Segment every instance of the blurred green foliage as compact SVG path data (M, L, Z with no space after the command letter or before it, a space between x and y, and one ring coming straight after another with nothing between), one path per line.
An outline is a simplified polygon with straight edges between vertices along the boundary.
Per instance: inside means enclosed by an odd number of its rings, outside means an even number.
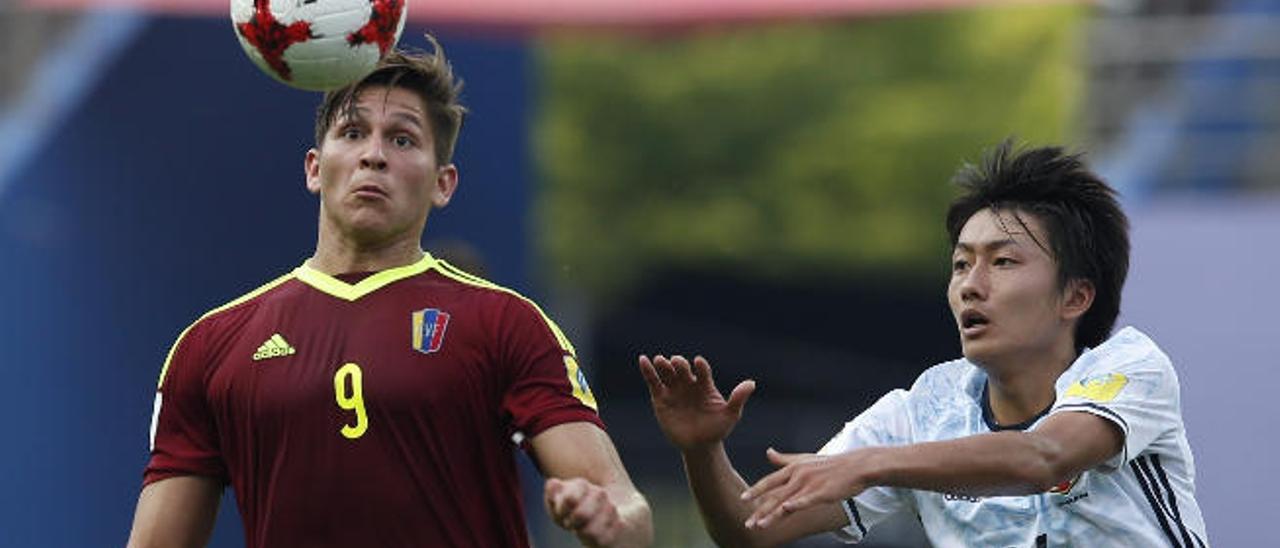
M1083 82L1077 61L1084 7L1061 4L1040 7L992 8L862 20L701 29L687 33L613 34L557 34L543 38L539 61L542 101L535 127L535 154L541 185L536 213L548 282L580 288L599 300L618 295L641 277L664 268L726 268L750 276L826 279L871 271L935 282L946 270L947 254L942 215L954 189L947 183L958 165L1010 134L1032 143L1061 142L1067 136Z

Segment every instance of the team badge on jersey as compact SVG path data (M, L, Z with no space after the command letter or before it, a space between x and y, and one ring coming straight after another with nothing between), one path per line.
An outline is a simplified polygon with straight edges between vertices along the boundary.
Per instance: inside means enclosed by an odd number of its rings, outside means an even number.
M430 308L412 313L412 344L415 350L424 353L432 353L438 351L442 346L446 329L450 316L449 314L438 309Z
M1076 477L1062 482L1047 491L1050 493L1059 494L1068 494L1080 479L1082 477L1078 474Z
M1080 397L1097 402L1104 402L1112 400L1128 382L1127 376L1117 373L1108 374L1084 379L1070 386L1064 394L1068 397Z

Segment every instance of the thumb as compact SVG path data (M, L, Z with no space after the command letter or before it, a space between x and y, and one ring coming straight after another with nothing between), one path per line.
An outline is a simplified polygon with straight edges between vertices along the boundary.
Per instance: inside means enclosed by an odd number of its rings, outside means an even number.
M554 500L560 493L564 491L565 484L562 480L555 478L548 478L544 484L544 502L546 502L549 509L553 504Z
M766 451L767 459L773 464L779 467L782 467L801 460L806 455L802 453L782 453L770 447Z
M754 380L747 380L740 383L733 389L727 402L728 410L736 416L740 417L743 409L747 400L756 388L756 384Z
M549 492L555 491L559 489L563 483L563 481L557 478L547 478L544 484L544 491Z

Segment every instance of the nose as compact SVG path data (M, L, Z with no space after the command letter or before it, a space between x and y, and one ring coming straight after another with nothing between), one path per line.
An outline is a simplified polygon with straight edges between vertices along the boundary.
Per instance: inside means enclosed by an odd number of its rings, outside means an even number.
M361 168L376 171L381 171L387 168L387 160L382 147L381 139L368 139L369 143L362 152L359 160Z
M972 267L965 273L962 276L958 282L958 289L961 300L965 302L984 299L987 291L987 270L983 265L979 264Z

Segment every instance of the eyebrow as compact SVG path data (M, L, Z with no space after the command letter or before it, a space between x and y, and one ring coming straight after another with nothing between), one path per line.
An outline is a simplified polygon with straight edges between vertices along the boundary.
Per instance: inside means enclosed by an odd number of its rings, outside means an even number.
M420 128L425 126L425 125L421 117L415 112L396 112L391 114L391 117L405 120L414 125Z
M958 242L955 247L955 251L961 251L967 253L972 253L977 249L981 249L989 252L993 252L1011 246L1016 246L1017 242L1011 237L1009 238L981 242L976 245L964 242Z
M389 114L390 118L400 119L409 123L419 128L426 128L423 119L415 112L409 112L397 111ZM344 114L337 119L347 121L352 120L361 120L366 118L370 109L363 107L358 107L350 111L354 116Z

